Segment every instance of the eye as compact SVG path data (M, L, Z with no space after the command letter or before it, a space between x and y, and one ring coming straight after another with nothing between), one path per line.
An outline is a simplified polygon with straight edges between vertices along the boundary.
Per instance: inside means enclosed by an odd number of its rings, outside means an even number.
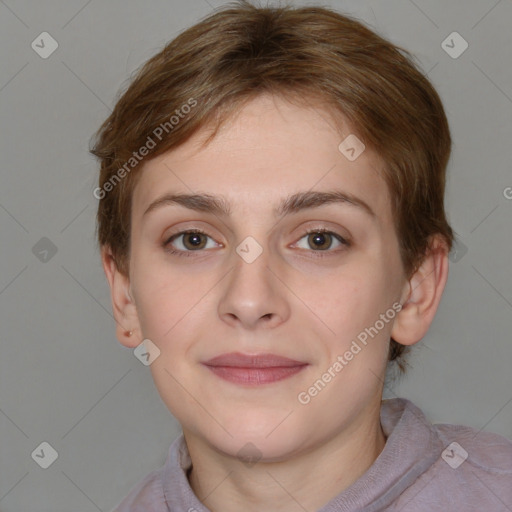
M203 231L199 229L192 229L174 234L163 243L164 250L174 255L187 257L194 256L194 252L200 253L204 249L211 249L223 244L218 244L208 235ZM330 253L338 253L341 247L346 247L350 246L350 242L339 234L324 228L317 228L309 231L295 244L298 248L313 251L316 257L322 257L328 255L318 254L323 252ZM305 240L306 248L303 241L301 246L301 240ZM339 250L332 250L333 246Z
M308 231L296 244L299 248L309 250L311 249L316 252L322 252L326 251L331 252L337 252L328 250L333 248L333 244L338 244L334 246L336 247L349 246L350 244L346 239L337 233L323 228L319 228ZM300 241L305 239L306 240L305 244L309 246L304 247L299 245Z
M164 242L164 246L167 251L180 256L189 256L189 252L199 251L203 249L210 249L216 246L212 238L202 231L198 229L191 230L185 231L173 235ZM208 247L208 239L209 239L213 242Z

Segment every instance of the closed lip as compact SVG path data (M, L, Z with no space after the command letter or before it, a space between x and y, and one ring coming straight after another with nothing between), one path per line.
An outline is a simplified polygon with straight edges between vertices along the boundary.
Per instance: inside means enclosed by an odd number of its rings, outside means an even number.
M223 367L256 369L257 368L289 368L301 366L306 366L308 363L269 353L257 354L246 354L235 352L220 355L206 361L202 364L212 367Z

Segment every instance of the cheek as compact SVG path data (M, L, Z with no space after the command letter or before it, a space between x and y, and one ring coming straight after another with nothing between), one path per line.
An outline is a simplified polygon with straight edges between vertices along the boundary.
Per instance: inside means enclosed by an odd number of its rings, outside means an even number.
M382 303L387 295L385 283L379 269L368 265L358 267L354 266L341 269L337 272L318 280L312 279L304 285L307 299L313 309L328 318L335 324L347 325L356 324L365 319L373 317L377 311L380 303Z
M352 268L350 272L341 272L320 286L317 286L311 294L311 309L316 312L322 321L329 329L330 333L326 339L330 340L328 349L331 359L335 359L337 355L344 353L352 347L354 351L358 351L357 359L362 362L374 358L377 364L387 352L387 345L392 325L392 315L386 316L383 322L381 315L385 314L391 308L395 298L392 290L394 285L386 271L375 264L371 266L365 266L364 272L357 272ZM359 344L361 350L352 345L353 341ZM373 347L371 351L366 348Z
M133 291L139 319L144 336L162 345L172 335L175 328L197 301L198 292L190 281L186 283L183 277L177 276L168 276L163 271L158 271L156 266L148 265L137 274L134 282Z

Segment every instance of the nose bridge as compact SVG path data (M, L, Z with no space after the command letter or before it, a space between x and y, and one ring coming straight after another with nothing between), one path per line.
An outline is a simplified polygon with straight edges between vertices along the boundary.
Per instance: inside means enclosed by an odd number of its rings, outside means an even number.
M266 244L260 244L254 237L248 236L239 243L233 252L232 261L234 266L229 276L219 303L219 314L224 320L237 321L252 329L261 321L279 323L289 314L283 287L273 274L276 270L270 271L269 268L280 266L277 259L272 257Z
M235 294L241 299L250 303L256 303L263 300L264 296L268 295L269 289L273 288L270 278L272 275L268 268L273 258L270 257L268 246L258 243L254 237L247 237L237 246L233 255L233 260L234 266L229 283L230 291Z

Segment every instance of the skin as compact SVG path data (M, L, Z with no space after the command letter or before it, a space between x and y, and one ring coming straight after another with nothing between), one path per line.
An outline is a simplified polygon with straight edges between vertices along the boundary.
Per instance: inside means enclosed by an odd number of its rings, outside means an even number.
M149 366L162 400L181 424L194 467L188 478L195 493L211 511L260 510L293 511L318 509L364 474L386 445L379 416L390 335L402 344L414 344L425 335L438 306L448 273L447 251L437 238L414 276L405 276L392 217L390 195L380 173L383 163L368 147L355 161L349 161L337 148L351 131L346 122L340 131L324 110L298 106L278 97L264 95L250 101L204 148L201 144L208 132L204 129L181 146L145 163L133 196L130 266L128 277L117 270L107 246L102 251L104 269L111 288L119 341L133 348L148 338L160 349L160 356ZM300 373L281 381L251 388L223 381L200 363L215 356L234 351L249 354L272 353L309 363ZM397 301L404 307L307 405L298 402L298 393L306 391L346 352L357 335L374 324ZM278 217L272 211L286 196L303 191L327 191L335 189L351 194L369 205L374 215L350 203L331 203ZM232 209L229 217L194 211L174 203L161 206L144 215L149 205L166 193L205 193L224 197ZM250 235L264 251L249 264L235 250ZM180 235L164 247L171 235L197 227L208 233L198 237L204 248L194 251L188 237ZM346 246L327 234L319 250L307 230L325 228L350 241ZM249 442L260 458L254 466L243 463L237 452ZM188 252L191 257L181 257L168 252L168 247Z

